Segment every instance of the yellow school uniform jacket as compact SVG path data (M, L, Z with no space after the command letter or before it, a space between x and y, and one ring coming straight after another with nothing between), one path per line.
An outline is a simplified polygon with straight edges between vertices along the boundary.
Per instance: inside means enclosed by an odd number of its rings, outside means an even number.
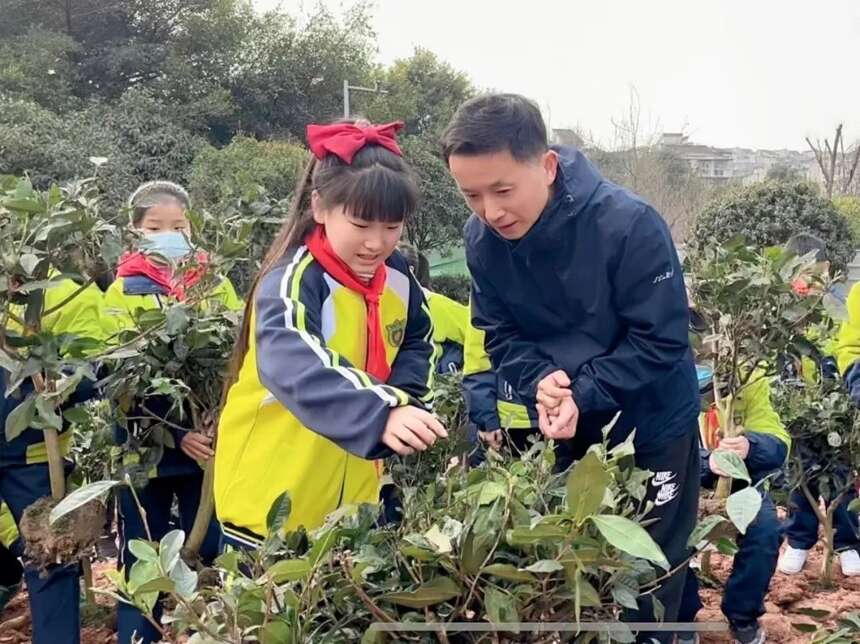
M468 307L444 295L424 289L424 291L429 307L430 314L433 322L434 332L433 339L439 346L449 341L463 346L465 342L465 331L469 324L469 311Z
M104 306L106 314L103 319L104 332L111 337L123 331L136 328L134 316L137 310L156 310L162 308L169 296L162 294L163 289L147 277L118 277L108 288L104 295ZM245 304L237 295L230 280L225 278L218 283L200 305L205 308L211 306L215 303L227 310L240 311Z
M838 336L836 354L840 373L850 380L857 380L857 370L852 368L860 359L860 283L853 285L849 293L846 304L847 312L847 318L842 324ZM849 379L849 371L852 372Z
M19 534L16 524L9 508L5 503L0 502L0 545L10 548L18 538Z
M267 533L266 516L274 500L286 490L290 495L292 509L284 528L317 528L329 513L345 504L379 502L380 465L372 460L391 454L380 442L391 408L408 405L430 406L435 355L429 311L422 291L398 252L387 261L387 281L380 303L381 322L391 373L386 383L381 383L362 370L366 361L366 307L363 297L340 284L317 263L304 245L291 251L261 281L254 300L248 349L236 381L231 387L220 419L215 461L216 512L226 535L253 545Z
M89 339L100 343L104 338L102 328L103 309L102 293L93 283L84 287L70 279L59 279L44 290L44 311L48 313L42 317L41 326L43 331L56 335L69 334L81 339ZM0 466L7 464L40 464L48 461L42 429L29 428L8 444L0 435ZM28 378L17 391L0 403L0 421L5 421L6 416L34 389L32 383ZM92 383L86 379L69 400L70 404L81 402L94 394ZM60 445L64 455L68 454L73 433L64 430L60 434ZM6 329L19 333L23 331L20 325L10 321ZM14 306L13 311L20 316L24 314L24 307ZM1 374L0 380L6 385L6 374Z
M501 372L494 370L485 346L485 332L469 324L466 330L464 353L464 391L467 403L469 419L481 431L493 431L499 429L526 429L537 426L536 420L530 417L528 409L518 397L510 384L502 377Z

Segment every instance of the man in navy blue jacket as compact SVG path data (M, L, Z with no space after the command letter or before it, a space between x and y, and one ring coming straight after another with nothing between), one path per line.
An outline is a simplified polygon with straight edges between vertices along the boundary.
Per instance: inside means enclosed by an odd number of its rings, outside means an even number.
M687 540L696 522L699 484L697 422L699 408L697 378L688 338L689 314L682 271L669 231L662 217L640 197L604 179L580 151L568 147L549 148L543 119L534 103L518 95L483 95L461 105L443 136L443 151L451 173L473 213L465 227L466 258L473 281L472 322L486 333L486 346L494 365L532 410L545 437L563 442L567 465L601 437L601 429L619 413L611 438L622 441L635 428L636 464L655 473L648 487L654 521L647 528L674 568L688 556ZM665 607L665 621L675 621L684 578L676 574L656 594ZM644 622L654 615L646 599L633 619ZM650 636L669 641L668 632Z

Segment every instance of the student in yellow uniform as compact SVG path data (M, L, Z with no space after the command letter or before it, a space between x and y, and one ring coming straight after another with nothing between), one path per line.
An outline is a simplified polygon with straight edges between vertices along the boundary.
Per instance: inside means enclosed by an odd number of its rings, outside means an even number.
M853 288L848 300L848 320L843 324L837 337L820 337L815 333L807 333L807 338L815 347L814 356L785 358L782 371L784 379L815 387L823 380L838 379L843 372L850 389L852 365L860 353L860 292ZM789 514L784 526L787 545L779 559L778 568L784 574L792 575L800 573L805 566L810 551L818 541L819 521L804 493L798 488L790 493ZM834 514L835 548L839 555L840 568L845 576L860 576L860 543L857 514L848 510L848 505L858 496L853 489L844 495ZM814 235L804 233L793 236L786 244L786 250L799 257L814 253L814 260L821 264L825 271L829 271L830 263L825 242ZM805 463L814 463L818 457L801 443L798 447ZM836 284L829 294L843 301L843 285ZM811 290L805 283L794 283L795 292L805 294ZM810 488L816 499L821 493L814 481ZM831 498L824 498L824 502L829 505ZM835 495L839 492L835 490L830 494Z
M80 641L79 624L79 568L77 564L50 567L46 572L29 565L25 558L24 565L33 625L33 643L38 644L65 642L75 644ZM25 509L39 499L51 494L48 460L43 430L29 427L9 442L0 431L0 501L4 501L15 522L19 522ZM81 289L81 285L70 279L57 279L44 292L44 314L41 322L42 330L55 336L66 334L98 341L102 339L102 292L93 284ZM0 399L0 427L4 426L9 415L34 389L34 383L28 378L11 394ZM92 381L83 380L66 403L73 406L90 398L95 394ZM58 437L64 456L68 454L72 432L64 426ZM0 367L0 391L5 391L9 382L9 373ZM22 332L18 325L10 322L6 331Z
M121 331L135 329L135 316L141 311L161 308L186 296L186 291L201 279L206 269L206 255L198 254L198 266L174 275L176 267L193 253L189 241L191 230L187 212L191 202L182 186L166 181L154 181L142 185L131 196L132 227L142 234L139 251L125 255L119 262L116 279L105 293L105 328L117 342ZM175 447L165 446L163 455L144 488L136 492L145 511L152 538L158 540L171 529L171 512L175 499L179 512L180 526L188 533L191 529L200 499L203 471L200 464L212 457L211 438L194 430L188 418L184 420L171 416L171 400L151 397L146 400L146 412L136 409L130 416L136 418L148 415L171 420L168 426ZM118 564L128 572L136 559L129 547L131 540L148 538L131 490L122 488L118 495L121 550ZM119 644L141 641L145 644L160 639L157 631L137 609L122 602L118 607ZM200 306L239 310L243 306L229 280L225 278L219 281ZM201 549L204 562L218 554L218 524L213 520ZM129 439L127 428L116 425L114 438L117 445L124 445ZM129 420L128 424L141 424L143 420Z
M441 352L438 361L438 373L443 374L463 371L464 349L466 330L469 325L469 310L467 306L429 288L429 280L422 281L419 275L419 254L413 245L407 242L400 242L397 249L406 260L413 274L418 279L427 300L434 330L432 339Z
M734 413L743 430L738 436L713 442L708 438L719 432L719 422L713 403L713 387L706 383L703 395L704 412L700 415L701 457L701 479L703 487L713 488L721 472L712 452L718 447L736 453L745 463L754 484L781 468L785 461L792 441L771 402L769 378L753 376L753 381L737 396ZM721 608L729 623L734 640L743 644L764 644L766 635L758 620L765 612L764 600L777 564L781 539L781 529L773 499L767 491L761 490L762 506L744 535L737 537L738 551L735 555L731 572L725 586ZM698 582L694 571L688 570L678 621L693 622L702 605L698 595ZM698 641L698 635L692 631L677 635L678 644L692 644ZM673 482L667 481L662 485L671 489Z
M292 508L284 528L318 528L331 511L348 504L379 502L381 457L424 450L447 433L429 409L435 365L432 326L424 294L397 248L406 219L416 210L418 191L412 173L403 159L394 134L402 124L377 125L346 123L308 126L308 142L313 156L297 188L292 213L269 250L249 298L235 356L235 371L220 420L215 465L215 500L225 545L255 548L267 534L266 517L274 500L287 491Z
M6 503L0 503L0 612L19 590L23 576L23 568L16 554L20 549L19 534L13 517Z
M463 383L471 429L481 441L498 449L506 441L516 455L529 449L529 436L540 434L537 421L529 415L528 409L518 397L512 386L506 381L499 371L493 369L485 345L485 332L476 328L470 322L466 331ZM472 459L473 465L482 460L482 450L480 446Z

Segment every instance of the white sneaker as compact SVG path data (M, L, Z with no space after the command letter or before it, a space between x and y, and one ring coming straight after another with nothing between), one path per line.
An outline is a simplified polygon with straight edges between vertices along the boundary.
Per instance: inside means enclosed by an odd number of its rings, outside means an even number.
M807 559L809 551L802 549L796 549L788 545L778 560L777 570L788 575L794 575L800 573L803 569ZM860 556L857 560L858 572L860 572ZM854 553L857 556L856 550Z
M855 549L849 549L839 553L840 564L843 575L848 576L860 576L860 555Z

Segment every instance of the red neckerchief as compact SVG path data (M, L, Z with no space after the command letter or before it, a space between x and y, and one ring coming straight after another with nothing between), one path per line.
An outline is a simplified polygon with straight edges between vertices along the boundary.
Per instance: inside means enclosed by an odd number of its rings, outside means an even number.
M117 277L145 276L163 288L166 293L180 301L184 301L187 290L199 282L205 273L208 257L205 253L198 253L197 258L198 265L183 272L177 281L174 277L174 272L170 266L157 264L140 251L123 255L119 262L117 269Z
M387 381L390 374L390 367L387 361L382 331L380 308L380 299L385 287L387 275L385 263L379 266L369 283L364 283L333 250L326 237L323 226L317 226L306 240L307 247L315 259L329 275L347 288L363 296L367 311L367 343L365 371L383 382Z

